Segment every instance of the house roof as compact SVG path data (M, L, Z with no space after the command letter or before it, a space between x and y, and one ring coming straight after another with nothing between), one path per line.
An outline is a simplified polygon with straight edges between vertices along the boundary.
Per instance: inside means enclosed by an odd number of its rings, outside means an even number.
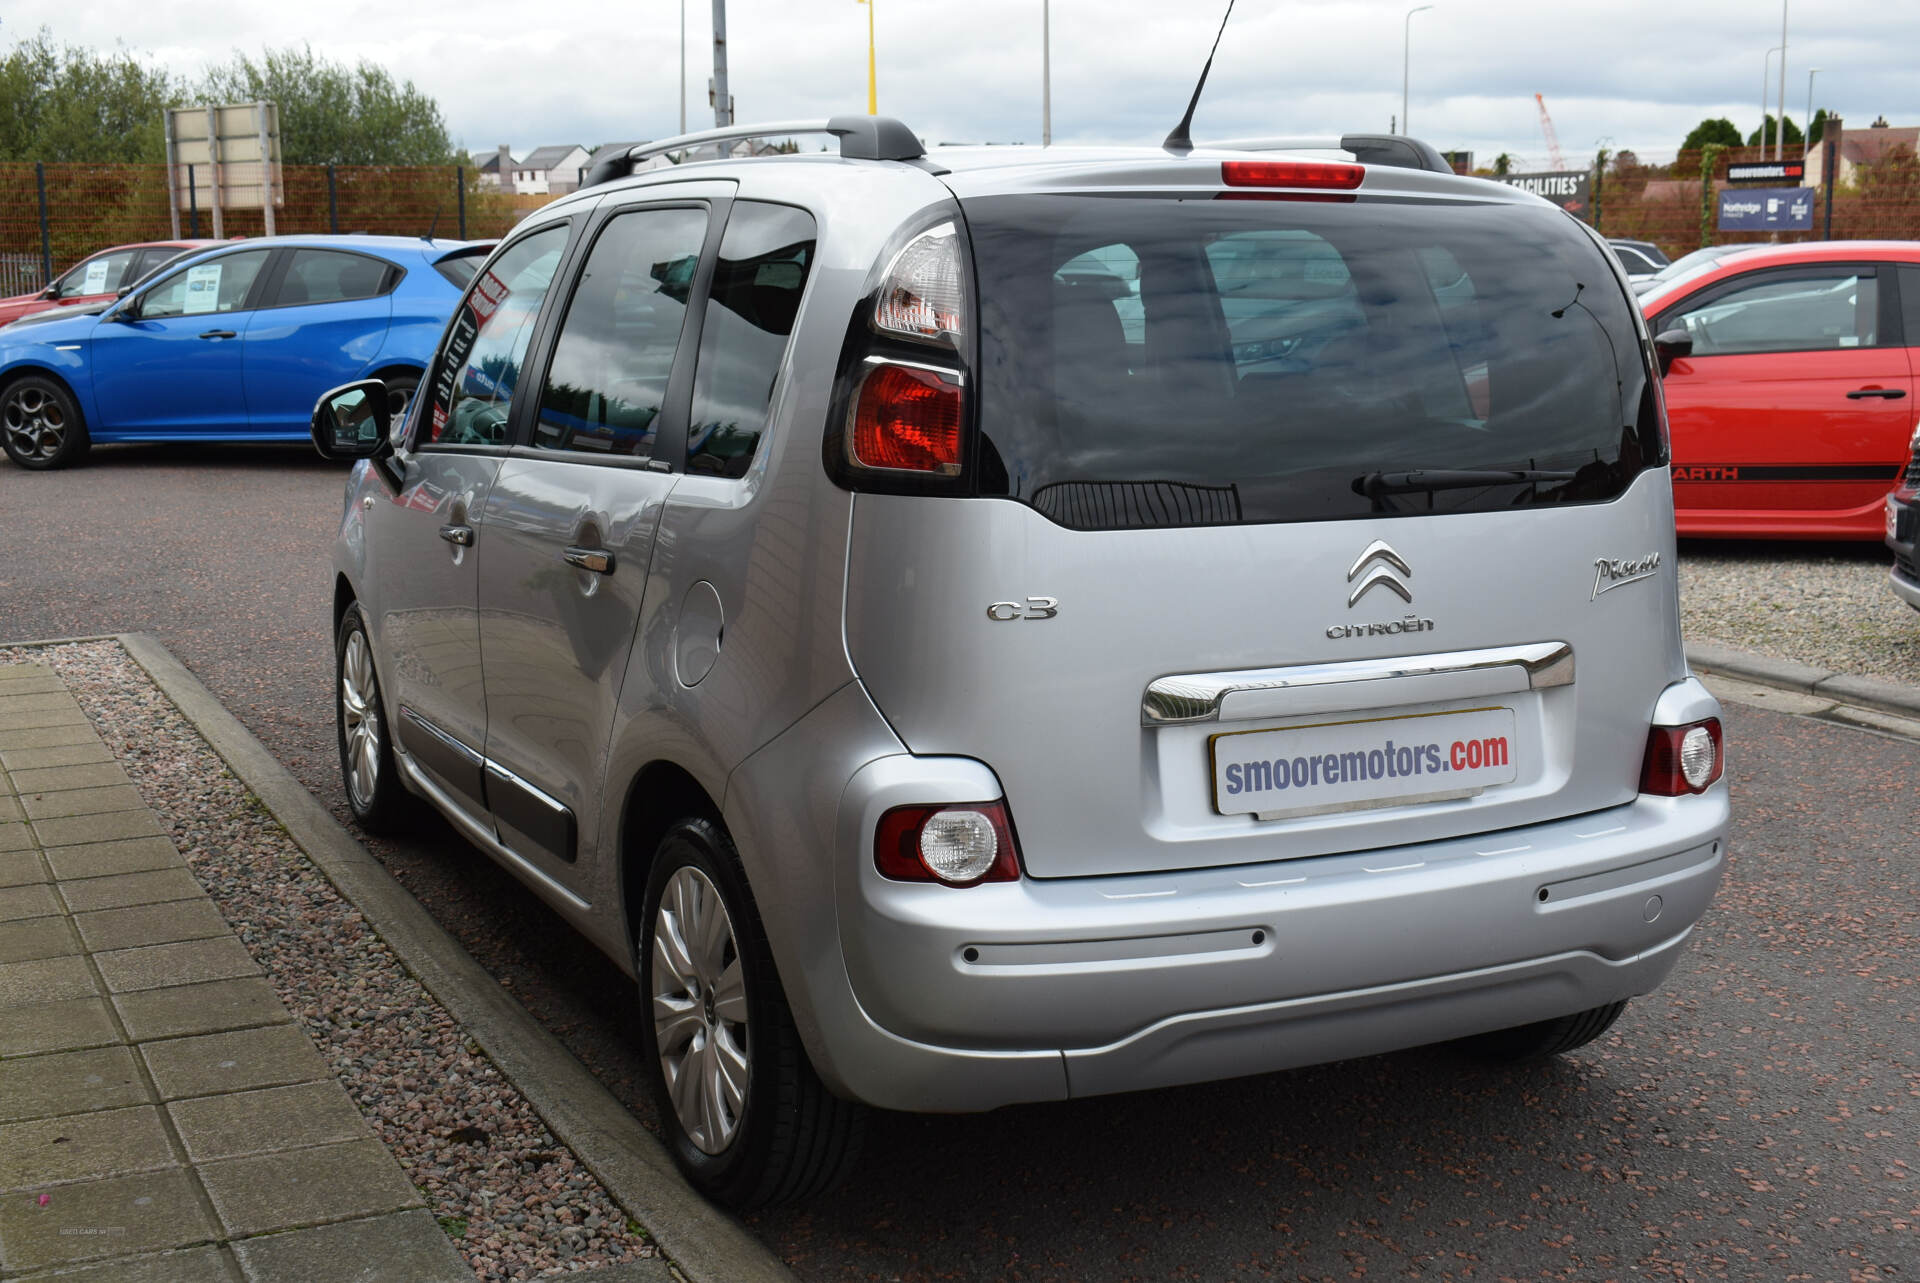
M472 153L472 160L477 171L481 173L497 173L499 169L499 154L497 149L489 151ZM509 164L515 164L519 163L513 161L509 155Z
M1879 162L1895 147L1903 146L1910 150L1920 151L1920 127L1876 127L1861 129L1846 129L1842 136L1841 150L1845 159L1854 164L1873 164Z
M538 147L517 163L522 168L535 171L550 171L573 153L582 149L576 144L566 145L547 145Z

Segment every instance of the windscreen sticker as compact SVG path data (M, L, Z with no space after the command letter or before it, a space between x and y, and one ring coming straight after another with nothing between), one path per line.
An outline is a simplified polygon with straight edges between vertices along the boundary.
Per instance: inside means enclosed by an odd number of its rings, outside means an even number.
M477 283L469 298L468 305L478 326L485 326L509 292L507 285L490 268Z
M106 292L109 263L104 257L87 263L80 292L84 294L94 294Z
M189 315L215 312L218 306L222 271L222 264L216 263L188 268L183 313Z

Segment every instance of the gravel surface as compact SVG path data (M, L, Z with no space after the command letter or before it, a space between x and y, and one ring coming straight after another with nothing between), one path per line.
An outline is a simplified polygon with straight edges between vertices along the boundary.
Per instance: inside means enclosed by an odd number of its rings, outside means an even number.
M1872 544L1727 541L1687 541L1681 545L1679 558L1684 632L1689 641L1713 642L1821 667L1844 674L1920 686L1920 615L1893 594L1887 584L1891 557L1886 548Z
M46 662L63 677L219 908L406 1172L480 1280L514 1280L581 1270L652 1256L656 1251L588 1171L551 1135L530 1106L225 767L135 662L114 642L0 650L0 662Z

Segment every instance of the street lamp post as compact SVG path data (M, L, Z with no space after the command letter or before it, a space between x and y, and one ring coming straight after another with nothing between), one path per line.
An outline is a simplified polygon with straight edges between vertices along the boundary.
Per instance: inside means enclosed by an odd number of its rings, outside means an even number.
M1051 140L1050 96L1050 0L1043 0L1043 68L1042 91L1042 146L1050 146Z
M1788 20L1788 0L1782 0L1782 38L1778 96L1780 108L1780 120L1776 129L1774 160L1779 161L1783 156L1785 116L1785 92L1787 61L1786 57Z
M1764 159L1764 150L1768 141L1766 137L1766 121L1768 96L1767 83L1773 55L1782 52L1781 47L1775 47L1768 50L1763 63L1762 90L1762 115L1758 135L1758 142L1762 150L1762 156ZM1776 126L1776 131L1781 127Z
M1403 23L1403 102L1400 123L1400 131L1403 136L1410 134L1409 110L1410 25L1412 16L1416 13L1434 8L1431 3L1408 10Z
M1813 90L1815 76L1822 68L1809 68L1806 114L1805 118L1807 123L1803 128L1803 163L1810 152L1811 139Z
M680 75L679 98L679 132L682 136L687 132L686 127L686 25L685 0L681 0L680 7Z

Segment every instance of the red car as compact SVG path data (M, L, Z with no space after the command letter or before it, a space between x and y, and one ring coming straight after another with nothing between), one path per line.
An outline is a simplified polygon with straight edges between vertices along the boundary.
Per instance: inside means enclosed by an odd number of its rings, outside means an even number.
M107 249L82 260L41 291L0 299L0 325L49 309L111 301L121 287L135 283L166 262L189 252L214 247L225 242L202 239L134 243Z
M1836 241L1756 247L1715 260L1646 294L1640 300L1669 368L1663 383L1671 426L1674 493L1678 531L1683 536L1880 540L1885 534L1884 498L1901 477L1916 419L1915 383L1920 373L1920 242Z

